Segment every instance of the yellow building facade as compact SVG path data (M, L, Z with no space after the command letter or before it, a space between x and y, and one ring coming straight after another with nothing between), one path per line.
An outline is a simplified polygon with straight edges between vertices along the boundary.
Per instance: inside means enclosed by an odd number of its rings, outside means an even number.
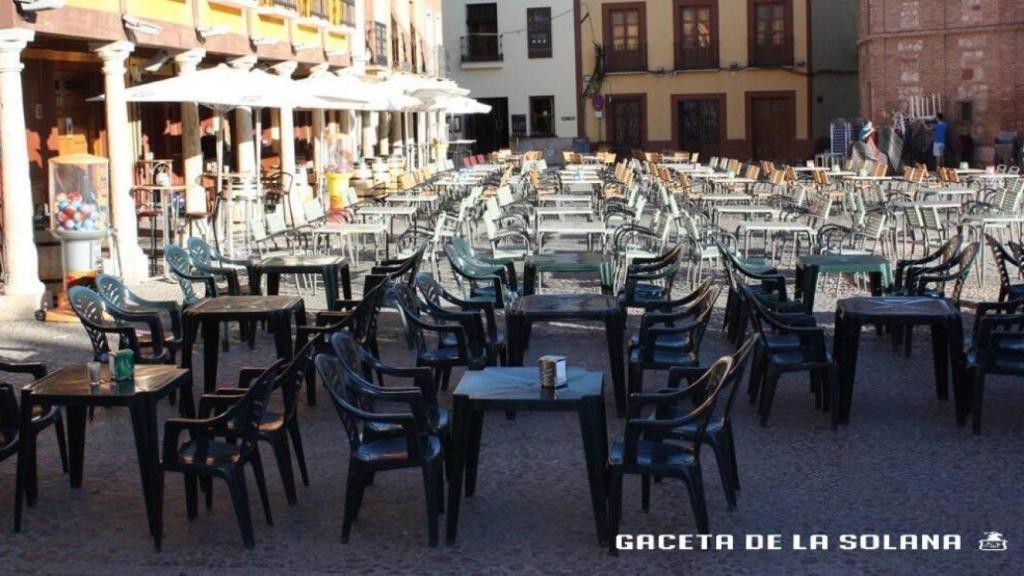
M808 4L806 0L648 0L644 1L588 0L579 2L578 55L580 135L595 143L604 143L617 150L679 150L746 159L783 159L806 158L812 151L810 133Z

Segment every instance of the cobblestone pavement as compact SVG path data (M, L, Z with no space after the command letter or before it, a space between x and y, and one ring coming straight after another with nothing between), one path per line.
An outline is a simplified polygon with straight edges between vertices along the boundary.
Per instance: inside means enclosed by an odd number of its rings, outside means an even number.
M458 544L428 549L420 472L412 470L377 475L348 545L339 543L347 447L342 428L325 396L316 407L301 406L300 414L312 485L299 488L299 505L288 507L273 458L265 457L276 526L264 525L252 490L257 550L245 552L224 488L218 485L215 507L190 523L186 520L182 478L172 473L166 481L164 550L155 553L148 535L128 415L123 409L99 410L88 427L84 486L71 491L49 432L40 436L40 503L27 510L22 534L0 529L0 563L5 574L239 574L324 573L353 574L886 574L1019 574L1024 556L1024 418L1019 382L993 377L986 395L985 432L978 437L955 425L952 402L936 401L928 345L918 345L910 359L893 353L890 341L864 331L851 423L833 433L824 414L815 411L805 378L789 377L781 382L769 427L761 427L741 394L734 413L742 490L737 511L727 511L714 459L707 451L704 473L712 532L735 535L738 549L747 534L781 534L783 551L633 551L612 559L595 541L577 421L572 414L520 413L515 421L490 415L485 423L477 494L463 501ZM44 361L52 368L88 360L89 343L79 325L0 322L0 357ZM626 479L622 531L631 534L690 534L696 530L683 484L669 480L654 485L651 513L641 512L639 479ZM572 365L608 371L603 335L596 326L566 322L536 327L526 365L543 353L564 353ZM962 551L839 551L837 537L844 534L954 533L962 536ZM241 366L265 365L274 352L271 338L262 334L254 351L236 343L220 360L220 382L230 384ZM381 332L385 361L411 363L394 312L384 311ZM12 522L15 461L0 463L0 519ZM828 552L792 551L789 540L795 535L828 534L833 542ZM706 337L703 357L709 361L730 351L721 334L720 308ZM1009 542L1009 552L978 552L977 541L989 530L1002 532ZM817 308L822 323L831 330L834 295L831 286L820 291ZM566 277L549 281L548 290L596 290L594 282ZM158 281L141 287L148 294L174 295L176 287ZM622 432L608 393L609 435L614 442ZM664 375L648 376L646 388L653 389ZM981 294L971 281L969 298L991 293L991 286ZM305 292L311 309L323 301ZM172 407L163 405L160 418L173 416ZM846 282L841 296L858 291Z

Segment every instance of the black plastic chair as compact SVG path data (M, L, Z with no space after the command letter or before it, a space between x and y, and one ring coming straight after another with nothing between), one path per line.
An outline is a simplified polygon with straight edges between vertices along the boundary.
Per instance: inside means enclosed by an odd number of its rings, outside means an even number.
M727 503L730 510L737 508L736 493L739 489L738 469L731 415L732 408L739 385L743 378L746 367L759 338L755 333L732 356L732 365L722 385L719 399L715 406L702 438L703 442L709 445L714 452ZM670 433L665 437L695 440L699 430L697 423L692 422ZM669 388L678 388L682 381L692 375L686 370L669 370Z
M640 308L645 310L655 307L671 298L671 294L675 279L680 267L680 259L684 245L679 244L656 258L640 258L636 259L626 267L624 288L620 291L619 298L620 307L624 310L631 308Z
M107 363L112 348L108 337L115 335L119 338L118 349L128 349L133 350L136 364L162 364L173 363L173 355L163 340L164 334L159 314L154 311L127 311L108 305L100 295L89 288L82 286L74 286L68 292L69 304L80 320L91 342L93 350L93 360ZM149 332L150 353L143 354L140 344L141 338L133 324L146 324ZM106 315L110 316L114 320L107 320Z
M162 466L163 471L184 473L187 515L191 522L198 514L198 479L223 478L227 484L246 549L253 549L255 545L244 470L247 463L252 465L261 499L267 524L273 524L262 464L258 447L259 429L275 381L285 361L279 360L260 375L244 393L236 398L229 408L215 416L209 416L213 409L223 404L221 399L210 399L206 396L200 399L200 419L170 418L165 423ZM189 432L189 440L179 444L181 432ZM161 493L158 506L163 507L163 498Z
M485 299L494 303L495 308L506 309L517 297L507 266L502 264L486 264L472 260L470 256L461 252L453 245L449 243L444 246L444 251L449 262L456 282L459 286L471 299Z
M479 313L452 313L440 314L422 305L412 288L404 285L394 286L396 303L404 319L408 331L407 335L415 344L417 356L417 366L432 367L435 384L443 390L447 390L452 368L460 366L475 370L483 369L487 364L487 356L484 344L486 336ZM436 335L436 343L432 346L427 339L426 334ZM450 342L444 342L447 335L454 339L454 345ZM438 320L450 323L437 323Z
M752 310L751 319L760 338L755 350L749 386L751 404L758 403L761 424L766 427L779 378L783 373L809 371L816 408L831 410L833 429L838 423L839 381L837 368L826 348L824 330L817 326L813 316L802 314L777 314L766 307L745 285L741 285L741 290Z
M724 357L711 366L696 382L684 389L646 394L632 394L629 400L629 416L625 426L624 439L612 446L608 462L609 496L609 549L613 556L617 554L615 543L621 517L623 480L625 474L640 475L642 480L642 508L649 511L651 477L669 477L682 479L687 486L698 533L705 534L710 531L704 489L700 452L704 436L723 383L732 365L732 358ZM677 443L666 440L665 436L673 431L692 424L697 428L693 439ZM679 402L694 399L697 394L704 396L695 410L676 412ZM644 409L655 407L654 416L644 416Z
M319 354L315 360L317 370L332 399L349 441L349 457L341 541L348 543L352 522L358 518L366 486L371 477L379 472L396 469L422 468L428 521L428 540L431 547L438 545L438 516L443 500L443 450L440 438L431 433L425 400L420 388L387 389L374 386L364 379L345 369L337 357L331 354ZM381 426L396 427L402 431L398 434L379 437L367 433L368 429ZM363 407L376 403L405 406L403 411L374 412Z
M20 418L20 410L15 387L6 383L0 383L0 462L18 453ZM54 427L63 473L68 473L67 443L62 411L57 407L43 407L35 406L31 426L34 445L39 434L51 425ZM8 374L27 374L38 380L48 374L45 365L38 363L15 363L0 361L0 372ZM35 451L33 450L30 468L31 476L29 492L30 501L35 501L37 492Z
M947 240L934 252L919 259L901 259L896 262L892 292L896 294L904 294L912 292L917 286L916 277L923 270L952 261L960 251L964 239L959 235L954 235Z
M183 302L186 307L193 305L199 302L201 298L195 288L198 284L204 287L204 297L215 297L220 294L215 278L209 274L202 273L194 267L188 254L185 250L178 246L171 244L164 247L164 255L167 266L179 284L183 295Z
M914 276L915 285L912 293L915 295L940 298L949 298L958 308L961 304L961 296L964 285L971 271L975 260L981 248L981 243L976 241L968 244L953 258L937 266L918 270L920 272ZM953 284L951 293L947 296L946 287L949 282Z
M977 317L973 346L967 353L967 370L970 378L972 397L972 428L974 434L980 434L985 382L987 376L994 375L1024 376L1024 313L1020 313L1024 301L1016 300L997 305L1000 313L986 313ZM991 308L985 312L994 312Z
M170 352L170 358L169 363L174 363L174 358L183 345L181 307L176 301L158 301L145 299L126 287L121 280L113 276L105 274L99 274L95 281L96 290L100 295L108 311L112 309L135 313L148 313L165 314L170 324L170 332L164 327L162 316L160 330L163 335L163 342ZM139 345L144 348L152 347L152 338L140 337Z
M228 285L227 293L231 295L240 295L249 291L247 286L242 285L238 273L246 273L246 267L251 262L241 259L227 258L201 238L194 236L188 239L186 246L193 266L200 273L209 275L217 279L223 279Z
M298 420L297 401L303 383L309 370L313 369L314 344L310 342L297 352L291 363L284 367L273 381L272 392L281 390L282 406L281 411L265 410L258 428L258 438L271 446L280 472L288 503L293 506L297 504L296 490L289 443L289 435L294 449L302 481L305 486L309 486L309 479ZM265 368L242 368L239 375L238 388L218 388L215 393L205 395L212 406L220 405L221 409L227 409L241 396L245 394L253 381L264 372Z
M747 288L761 300L777 311L794 312L802 312L805 306L802 302L790 299L786 286L786 278L773 267L753 265L742 261L725 245L717 243L729 289L723 323L729 341L738 346L744 340L751 312L737 286L738 281L742 281Z
M464 300L446 291L429 273L423 272L416 275L415 284L421 302L427 309L429 314L435 318L452 320L465 318L470 322L473 315L482 315L483 319L482 327L486 336L485 345L488 365L497 365L499 358L502 365L508 365L507 330L499 330L494 305L491 301L483 299ZM456 346L456 339L452 334L442 338L442 345L450 347ZM456 306L456 310L444 307L445 304Z
M317 354L331 351L329 340L330 336L340 331L346 331L352 334L361 345L367 347L373 354L379 354L376 336L376 328L383 297L388 290L387 277L369 274L364 279L364 290L363 299L356 301L340 300L337 310L321 311L315 316L315 325L298 326L296 330L296 351L312 341ZM316 389L313 370L307 370L307 404L316 405Z
M986 233L985 240L993 254L1000 277L999 302L1003 302L1008 299L1012 300L1024 297L1024 284L1018 283L1014 284L1011 279L1008 264L1016 269L1016 277L1020 276L1022 265L1020 261L1014 256L997 239Z
M653 311L646 313L642 318L639 332L630 348L628 382L629 393L641 393L643 389L643 375L646 370L667 370L673 368L690 370L693 375L698 376L704 371L700 366L700 347L716 301L721 291L721 286L705 284L705 290L688 305L680 310L671 312Z

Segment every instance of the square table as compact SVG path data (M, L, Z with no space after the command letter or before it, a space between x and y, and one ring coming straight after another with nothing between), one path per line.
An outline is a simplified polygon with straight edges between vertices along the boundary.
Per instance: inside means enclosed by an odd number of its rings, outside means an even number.
M607 513L604 468L608 455L608 447L603 392L604 382L602 373L572 367L568 368L566 386L555 389L543 389L539 383L539 369L535 367L518 368L488 367L481 371L467 371L453 394L452 431L453 456L449 484L449 497L447 513L447 541L452 544L456 538L464 475L466 497L475 493L484 411L574 411L578 413L586 463L591 502L599 545L607 543Z
M624 415L626 406L625 365L624 348L625 314L614 296L606 295L571 294L526 295L515 301L508 313L509 336L508 340L510 364L514 366L522 366L533 323L563 320L602 322L605 328L616 405L619 415Z
M539 276L545 272L595 272L599 274L602 287L602 294L608 295L612 294L612 262L608 257L600 253L584 252L572 252L568 253L542 254L531 254L526 257L524 272L524 295L530 295L535 294Z
M279 295L280 278L282 274L319 274L323 279L328 310L334 310L339 298L339 279L344 298L349 301L352 297L350 266L342 256L285 255L265 258L251 265L248 276L250 280L250 290L253 295L260 295L263 274L267 275L267 295Z
M543 249L543 240L545 235L552 234L558 236L582 236L586 238L588 251L593 251L593 236L603 236L607 230L605 223L602 221L590 222L566 222L568 223L546 221L538 223L536 229L536 238L539 252Z
M867 254L822 254L801 256L797 258L795 288L797 298L803 298L806 312L812 315L819 273L868 273L872 296L881 296L884 290L892 285L892 275L890 262L882 256Z
M943 298L915 297L855 297L837 301L833 350L839 372L840 384L839 418L842 423L848 423L852 400L861 327L866 324L890 326L898 330L918 325L930 326L931 330L936 392L939 400L948 400L949 370L952 366L954 398L958 423L964 423L969 406L969 397L966 392L965 363L963 351L962 321L960 312L952 302Z
M184 338L182 353L182 367L188 369L192 368L192 351L198 330L202 324L204 352L204 391L211 394L216 388L217 369L219 346L219 323L234 321L254 324L265 319L274 335L277 358L290 360L292 356L291 320L293 316L297 325L302 327L306 322L304 303L302 298L294 296L223 296L206 299L195 305L185 309L183 314Z
M30 489L31 464L35 458L34 435L30 432L33 406L65 406L67 415L71 488L78 488L82 485L87 409L93 407L129 407L150 532L158 550L163 537L160 500L162 492L162 476L159 466L159 441L156 403L176 390L180 392L178 409L182 417L195 417L192 393L192 374L190 370L168 365L136 365L133 381L112 384L109 369L101 365L101 385L95 390L91 388L86 365L77 365L60 369L23 388L21 395L21 410L15 503L15 532L21 529L23 495L31 506L37 497Z

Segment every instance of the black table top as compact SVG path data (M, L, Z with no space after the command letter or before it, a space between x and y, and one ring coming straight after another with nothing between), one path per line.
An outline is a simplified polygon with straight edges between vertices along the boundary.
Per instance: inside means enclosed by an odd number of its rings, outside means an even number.
M25 387L31 391L31 395L39 400L78 398L129 398L136 395L157 393L169 386L175 385L181 378L188 377L190 371L170 365L136 365L134 381L113 384L106 364L101 366L101 385L94 390L90 385L87 366L83 364L60 369Z
M206 299L197 304L186 309L183 313L187 316L207 317L224 316L255 315L275 313L291 310L302 304L302 298L295 296L269 296L258 295L254 296L223 296Z
M912 297L897 296L899 297L856 297L839 300L837 304L837 310L840 315L848 317L853 317L866 322L872 322L878 320L896 320L900 319L926 321L930 319L947 319L953 317L959 317L960 312L952 302L944 298Z
M618 303L615 297L606 295L584 294L543 294L522 296L515 302L512 309L512 313L538 317L547 315L564 317L593 315L619 311Z
M567 381L566 386L554 389L541 389L539 367L489 367L479 371L467 371L453 394L466 397L471 401L531 403L552 405L577 402L583 398L603 396L603 374L576 367L567 367Z
M323 255L324 256L308 255L281 255L264 258L255 265L261 268L285 268L311 266L337 266L345 263L345 258L341 256Z

